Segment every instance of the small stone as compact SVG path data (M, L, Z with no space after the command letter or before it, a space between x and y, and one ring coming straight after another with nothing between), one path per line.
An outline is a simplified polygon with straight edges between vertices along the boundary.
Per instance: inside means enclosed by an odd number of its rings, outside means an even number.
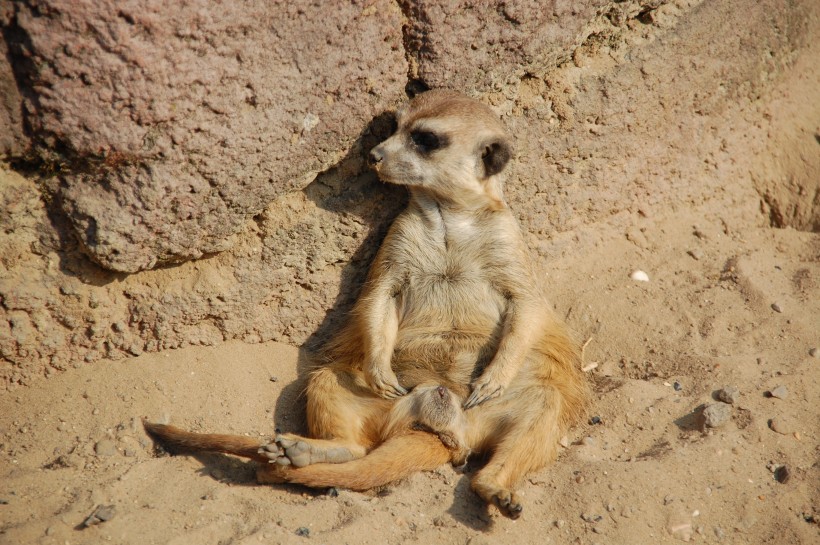
M87 527L111 520L114 516L116 512L114 505L101 506L96 507L94 511L84 520L81 526L83 527Z
M278 382L278 377L274 376L270 376L269 379L269 381L274 383Z
M771 430L783 435L788 435L793 433L794 429L787 422L782 419L778 418L774 418L769 421L769 426Z
M296 535L302 537L309 537L310 535L310 529L306 527L299 527L295 532Z
M773 389L769 392L771 396L779 399L784 400L788 397L788 390L786 386L780 385Z
M774 472L774 476L777 481L782 484L787 484L791 477L791 471L787 465L784 465L777 468Z
M587 436L582 439L581 443L583 446L592 447L596 446L597 443L594 438Z
M681 391L683 387L682 386L680 382L676 381L673 383L673 387L675 391Z
M115 442L109 439L102 439L96 443L94 448L95 452L98 456L111 456L117 454L117 450Z
M630 277L632 280L644 282L649 282L649 277L647 273L641 270L636 270L631 273Z
M776 311L774 312L782 313L783 311L781 306L777 303L773 303L771 306L772 310Z
M580 517L586 522L591 523L595 523L599 522L604 519L602 515L595 514L591 514L583 513Z
M564 448L568 448L570 443L569 442L569 438L566 436L562 436L560 440L559 439L559 444Z
M554 522L555 527L559 529L563 528L565 526L566 522L563 520L559 519Z
M715 537L716 537L718 541L722 541L725 536L725 531L720 527L715 527L714 530Z
M724 403L714 403L705 407L703 411L703 423L704 427L715 428L722 426L731 418L731 406Z
M100 412L99 408L94 408L91 414L95 416L100 414Z
M327 489L325 493L328 497L335 498L339 496L339 492L337 488L336 487L332 487Z
M808 352L811 357L816 358L820 357L820 350L817 349L819 348L814 347L810 348Z
M585 480L584 476L582 475L578 475L577 477L576 475L575 482L578 484L582 484Z
M597 425L601 423L601 419L600 416L592 416L589 421L591 425Z
M740 392L736 387L732 386L725 386L717 391L716 394L717 399L725 403L732 404L736 403L739 398Z
M700 249L697 248L690 250L687 252L693 259L698 260L702 259L703 255L703 253Z

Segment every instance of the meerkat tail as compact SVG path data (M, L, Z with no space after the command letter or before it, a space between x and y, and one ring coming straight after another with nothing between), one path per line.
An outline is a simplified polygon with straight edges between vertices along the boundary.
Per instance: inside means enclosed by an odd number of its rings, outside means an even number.
M429 433L413 431L407 434L392 437L362 458L339 464L329 464L321 463L298 468L288 468L284 470L277 468L262 468L259 476L260 482L286 482L318 488L329 487L337 487L360 491L366 490L382 486L420 471L434 469L448 462L451 456L450 450L442 444L439 438Z
M262 444L260 440L242 436L222 434L203 434L188 432L173 426L153 423L144 421L143 425L147 433L169 451L173 453L218 452L248 458L259 461L268 461L267 457L260 455L258 451Z

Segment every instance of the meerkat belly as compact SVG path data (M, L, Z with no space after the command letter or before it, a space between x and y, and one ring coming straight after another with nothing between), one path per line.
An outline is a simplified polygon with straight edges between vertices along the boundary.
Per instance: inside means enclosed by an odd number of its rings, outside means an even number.
M504 297L494 289L479 267L450 262L444 259L439 263L435 263L411 272L400 298L400 317L394 364L399 369L424 368L444 375L453 380L466 382L492 359L496 349L506 305Z

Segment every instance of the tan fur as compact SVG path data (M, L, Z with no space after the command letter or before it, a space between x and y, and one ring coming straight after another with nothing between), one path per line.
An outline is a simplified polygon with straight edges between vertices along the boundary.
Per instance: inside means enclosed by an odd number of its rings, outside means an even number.
M432 90L415 98L397 113L398 131L371 152L371 162L383 181L409 186L410 203L394 222L373 263L367 281L347 326L334 338L325 353L326 363L310 375L307 390L307 420L311 439L292 436L267 448L276 464L259 471L264 482L294 482L312 486L372 487L459 457L442 445L452 438L415 431L406 415L417 416L420 408L401 397L421 384L441 384L465 401L466 413L450 422L462 455L469 450L490 453L489 462L472 478L472 487L486 502L495 504L508 516L517 517L522 509L514 490L526 474L542 468L556 457L558 439L583 415L589 391L580 370L580 349L544 298L516 220L503 199L503 172L512 149L503 125L489 108L461 94ZM310 462L329 458L324 454L330 446L343 449L345 456L335 456L336 464ZM399 426L387 425L384 414L402 415ZM295 441L303 441L299 449L286 450ZM310 456L300 454L309 445Z

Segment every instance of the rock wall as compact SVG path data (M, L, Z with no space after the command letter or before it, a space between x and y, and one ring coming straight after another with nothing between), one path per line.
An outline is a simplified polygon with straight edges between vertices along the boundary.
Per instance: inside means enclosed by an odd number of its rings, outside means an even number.
M370 120L402 97L406 67L401 41L401 12L388 1L336 5L330 19L327 8L316 2L257 2L217 4L202 0L180 4L152 1L36 1L15 3L7 34L17 37L10 45L17 80L33 94L25 106L32 134L49 160L68 163L58 182L49 188L87 254L106 269L130 273L227 249L246 222L279 195L303 187L342 157Z
M771 108L771 91L820 38L820 5L810 0L783 3L773 0L570 2L500 2L367 2L319 7L307 2L229 4L216 8L203 0L172 8L161 2L41 2L32 0L1 8L6 65L0 60L0 85L9 88L0 117L3 151L13 159L25 155L26 178L4 169L0 179L0 357L0 376L7 387L70 365L191 344L216 344L226 339L320 341L354 300L368 263L388 223L405 202L403 191L382 185L366 169L362 157L391 130L387 111L402 99L405 86L454 87L492 104L515 134L517 155L506 190L535 252L546 262L620 236L642 244L635 218L724 196L760 203L759 222L816 230L820 216L817 141L820 106L808 118L783 120ZM805 84L820 87L817 67L805 72Z

